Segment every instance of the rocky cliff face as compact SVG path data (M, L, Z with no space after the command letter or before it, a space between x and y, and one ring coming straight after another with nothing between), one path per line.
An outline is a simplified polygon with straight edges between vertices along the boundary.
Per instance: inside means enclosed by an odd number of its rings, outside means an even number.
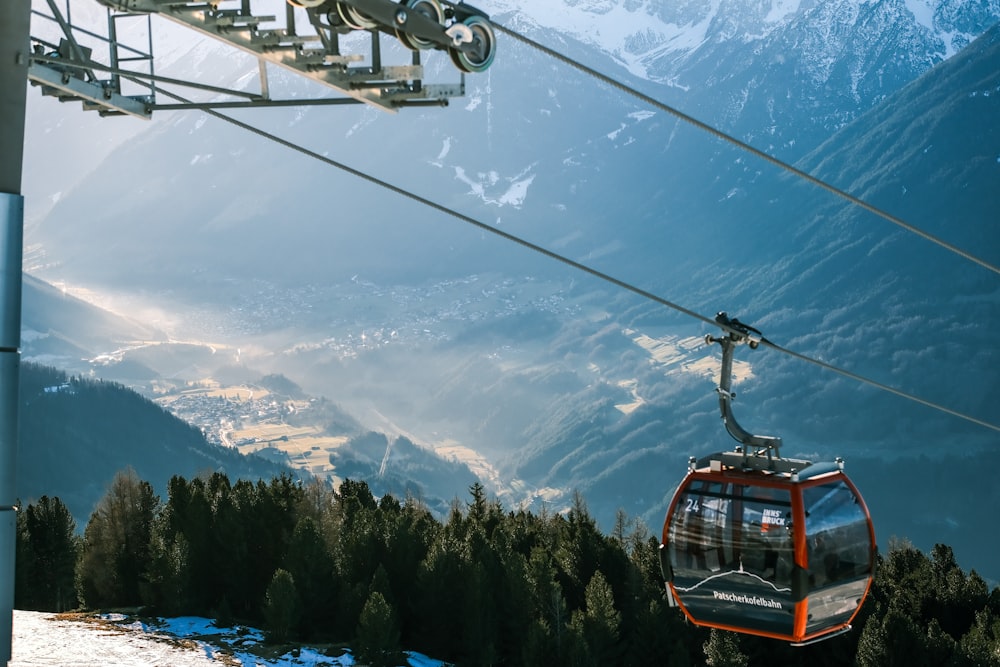
M559 10L511 1L495 3L540 36L553 33L599 49L637 77L657 86L666 100L763 148L780 153L783 159L793 160L901 87L960 50L1000 19L1000 1L894 0L873 3L860 0L746 2L742 0L715 0L711 2L588 2L567 0Z

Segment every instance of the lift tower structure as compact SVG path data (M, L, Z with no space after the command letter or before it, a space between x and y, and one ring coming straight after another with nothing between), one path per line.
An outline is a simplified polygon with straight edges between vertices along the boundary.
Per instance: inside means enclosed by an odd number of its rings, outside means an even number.
M24 203L21 193L27 78L29 56L31 0L3 0L0 4L0 660L6 667L12 659L12 645L17 496L16 473L18 423L18 404Z
M31 0L0 0L0 667L11 663L15 572L17 492L16 476L24 205L21 193L27 83L62 102L81 101L84 109L98 111L101 116L130 116L148 120L155 110L208 109L365 103L391 113L412 106L447 105L449 99L465 94L465 74L485 72L496 55L496 37L487 14L461 0L95 0L108 11L108 37L71 25L67 0L65 18L54 0L45 0L52 16L33 10ZM223 88L160 76L155 72L149 18L157 16L185 26L257 58L259 92ZM277 65L341 94L334 97L276 99L271 95L267 64ZM460 73L458 83L427 83L421 59L421 51L445 52ZM148 52L122 44L117 37L119 19L145 17L149 41ZM385 64L380 43L381 35L399 40L410 55L404 64ZM58 25L58 42L31 34L32 13ZM368 53L341 51L340 37L362 32L369 36ZM214 99L190 101L166 90L163 85L177 85L209 93ZM284 6L284 17L254 11L257 3ZM138 86L139 94L123 93L122 81ZM157 92L173 98L177 103L157 103ZM93 46L107 47L107 57L98 57ZM304 13L308 25L296 24ZM77 40L84 35L90 47Z

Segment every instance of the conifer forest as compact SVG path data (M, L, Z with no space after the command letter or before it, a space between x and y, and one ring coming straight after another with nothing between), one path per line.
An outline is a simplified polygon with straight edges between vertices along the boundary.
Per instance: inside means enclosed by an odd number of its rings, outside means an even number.
M580 495L564 514L506 509L475 482L467 500L456 499L446 520L438 520L417 498L375 497L366 482L346 479L337 490L322 482L303 484L287 476L253 482L216 473L192 479L172 477L164 501L130 469L117 474L80 535L71 514L58 498L41 497L18 512L16 608L43 611L131 609L159 616L198 615L265 628L270 642L349 645L361 665L399 665L402 650L413 650L458 665L679 665L836 665L977 666L1000 665L1000 593L975 572L961 570L950 547L939 543L928 555L899 540L878 557L875 584L850 633L799 649L772 640L693 627L667 603L658 560L659 537L621 511L610 535L601 532Z

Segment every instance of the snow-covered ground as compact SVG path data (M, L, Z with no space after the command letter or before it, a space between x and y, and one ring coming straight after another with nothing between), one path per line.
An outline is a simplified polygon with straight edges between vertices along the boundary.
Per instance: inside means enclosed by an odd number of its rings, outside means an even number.
M352 654L330 655L315 649L304 648L274 657L262 657L260 647L264 635L258 630L242 626L218 629L212 620L198 617L164 618L149 624L117 615L101 617L59 616L48 613L14 610L13 615L13 639L11 667L200 667L208 665L225 665L233 667L352 667L355 663ZM409 652L407 664L411 667L443 667L444 663Z

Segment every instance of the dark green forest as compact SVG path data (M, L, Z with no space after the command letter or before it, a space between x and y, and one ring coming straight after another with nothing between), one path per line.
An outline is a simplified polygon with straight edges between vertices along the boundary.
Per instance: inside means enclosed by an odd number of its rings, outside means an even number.
M135 391L113 382L68 375L64 371L30 362L20 364L18 429L19 451L17 462L18 493L24 501L33 501L43 495L57 496L70 508L78 522L82 522L104 492L104 485L120 470L130 466L162 493L172 473L194 477L204 471L224 471L232 478L270 478L289 469L256 456L243 456L234 450L210 445L198 428L181 420Z
M580 495L565 514L506 509L475 482L466 501L456 500L444 522L414 498L374 497L365 481L345 480L337 491L320 481L303 484L286 475L264 481L230 480L222 472L192 479L172 477L165 502L133 470L119 471L79 536L72 515L58 498L43 497L18 513L16 605L23 610L139 609L143 615L207 615L223 626L238 622L264 627L271 642L350 646L358 660L373 665L401 665L400 651L413 650L460 665L908 665L1000 665L1000 589L991 590L978 574L960 569L949 546L936 545L928 555L903 542L879 557L875 583L851 633L797 649L776 641L692 627L666 603L657 557L658 540L643 524L620 513L611 534L602 534Z

